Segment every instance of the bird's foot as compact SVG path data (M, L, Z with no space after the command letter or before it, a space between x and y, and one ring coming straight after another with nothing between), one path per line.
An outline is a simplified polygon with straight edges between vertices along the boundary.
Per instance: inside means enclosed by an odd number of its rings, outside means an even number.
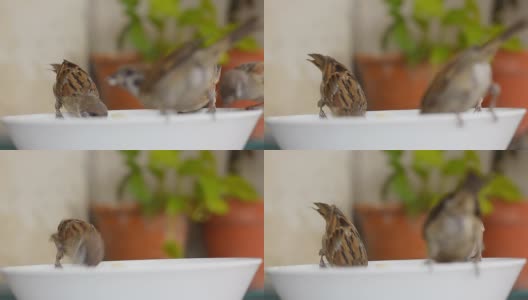
M489 110L492 116L493 123L494 122L498 122L498 117L495 112L495 110L491 107L490 106Z
M477 105L474 110L475 113L478 113L482 111L482 106L481 105Z
M432 259L427 259L425 262L425 263L428 268L430 274L432 274L433 270L433 266L434 262Z
M464 126L464 122L462 118L460 113L458 113L456 114L457 122L457 126L458 128L462 128Z
M319 117L322 119L327 119L327 117L323 109L321 108L319 113Z
M55 268L57 268L62 269L63 268L60 262L56 262L55 264Z
M59 119L64 119L64 118L61 112L60 111L56 111L56 118Z
M480 270L479 266L478 261L476 261L474 262L475 274L478 279L480 276Z
M209 106L208 110L206 111L212 115L213 122L214 121L216 121L216 106L212 105L214 106Z

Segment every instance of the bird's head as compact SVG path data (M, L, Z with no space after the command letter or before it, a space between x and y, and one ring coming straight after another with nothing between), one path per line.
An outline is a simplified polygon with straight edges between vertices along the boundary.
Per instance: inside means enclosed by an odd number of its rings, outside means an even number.
M142 67L138 66L133 66L131 65L122 67L116 72L107 78L108 84L112 86L119 86L125 89L135 96L139 96L140 92L140 88L143 83L145 79L145 73Z

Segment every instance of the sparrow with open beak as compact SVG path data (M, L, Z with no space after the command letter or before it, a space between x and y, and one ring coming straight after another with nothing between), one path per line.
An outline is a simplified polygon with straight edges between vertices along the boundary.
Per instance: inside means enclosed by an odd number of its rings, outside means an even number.
M336 206L323 203L314 203L316 211L325 219L326 227L322 240L322 247L319 253L320 257L320 266L325 267L324 257L331 266L364 266L368 265L368 261L366 249L357 230L353 224Z

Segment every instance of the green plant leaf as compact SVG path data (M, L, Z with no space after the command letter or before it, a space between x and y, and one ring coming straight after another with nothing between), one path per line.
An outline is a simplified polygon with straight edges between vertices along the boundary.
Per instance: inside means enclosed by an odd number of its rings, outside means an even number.
M144 207L149 205L153 200L153 195L146 182L144 178L140 172L133 172L129 178L127 185L127 189L132 195L135 199L137 201Z
M256 39L252 37L246 37L235 44L235 48L240 50L243 51L249 52L253 52L261 48L260 47L260 46Z
M173 17L173 18L177 18L180 14L181 0L149 0L149 16L158 20L162 20Z
M180 214L187 211L189 202L189 200L187 197L179 195L170 195L172 196L168 196L167 201L166 213L172 216Z
M168 240L164 243L163 247L164 251L170 259L171 258L176 259L183 258L184 256L184 251L182 247L177 241L173 240Z
M199 195L203 198L203 202L208 211L214 214L222 215L227 213L229 208L227 203L223 197L224 190L222 185L218 178L214 177L207 176L203 176L198 179Z
M426 150L428 151L413 151L413 157L412 168L422 180L427 180L430 176L431 170L436 168L440 168L444 162L444 152L439 150L430 150L432 151Z
M445 165L443 166L441 171L443 175L448 176L455 176L460 177L464 175L466 171L466 164L464 159L450 159L452 160L447 161Z
M152 60L156 58L156 50L152 46L152 44L147 35L141 24L136 22L131 24L130 29L127 34L127 39L131 42L135 49L139 51L142 56L148 60Z
M149 167L153 170L160 172L169 169L177 169L180 165L180 151L174 150L160 150L156 151L149 151Z
M430 56L430 63L434 65L440 65L448 61L452 54L452 52L451 48L447 45L436 45L430 50L432 50Z
M503 175L496 175L482 190L482 194L489 198L491 197L507 202L519 202L522 198L522 194L520 190L514 182L507 177Z
M404 172L399 172L394 174L392 180L389 184L389 187L404 204L408 210L412 213L418 212L413 207L417 200L417 196L412 186Z
M252 185L244 178L240 176L234 175L230 175L223 178L223 183L225 186L225 195L233 197L239 200L249 202L254 202L258 201L258 195L256 191Z
M416 19L427 24L431 21L429 20L435 18L440 18L444 15L445 11L444 6L444 0L414 0L413 14Z

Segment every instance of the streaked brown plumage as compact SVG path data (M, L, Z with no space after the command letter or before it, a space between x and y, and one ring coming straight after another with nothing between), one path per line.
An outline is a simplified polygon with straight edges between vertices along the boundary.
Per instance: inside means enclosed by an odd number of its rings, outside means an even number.
M217 64L222 54L229 50L236 42L258 29L261 21L257 18L251 18L227 36L210 47L202 48L203 40L192 41L147 68L141 68L134 66L125 66L107 79L111 85L120 85L131 93L139 97L146 106L158 108L164 113L170 110L177 112L191 112L199 110L208 105L211 112L217 97L212 87L218 80L219 68Z
M469 172L465 180L456 190L445 197L431 210L424 224L423 235L428 247L428 252L430 260L441 263L454 262L461 262L472 261L476 263L481 260L483 248L483 237L484 227L481 218L480 206L478 200L478 194L484 183L484 179L472 172Z
M321 118L327 118L323 110L323 106L328 106L334 116L342 117L343 116L364 116L367 109L367 101L361 86L351 71L331 57L318 54L308 54L312 59L307 59L321 70L322 74L322 82L320 87L321 99L318 103Z
M53 92L56 99L55 108L57 117L61 119L62 115L60 110L64 106L69 113L76 117L81 117L108 116L107 108L100 98L99 93L95 84L86 72L77 65L64 59L63 64L52 64L53 71L56 73L56 81L53 87Z
M219 85L219 89L224 105L230 105L233 101L242 99L249 100L264 101L264 62L253 62L249 63L243 64L225 73L222 77Z
M514 24L497 37L482 45L469 48L458 55L444 67L440 71L435 77L431 83L422 100L421 107L421 113L425 114L432 113L456 113L460 124L463 123L460 114L474 107L476 111L480 111L483 98L489 93L492 97L490 105L490 110L495 120L496 118L493 109L500 93L500 86L492 82L492 71L490 62L503 43L522 30L528 28L528 23L525 19Z
M348 220L346 216L334 205L330 205L323 203L314 203L316 207L315 210L325 219L326 225L326 229L322 239L322 248L319 253L321 257L320 264L323 268L325 265L324 259L325 257L331 266L364 266L368 265L368 259L365 247L358 232L352 222Z
M104 243L100 234L92 224L81 220L73 219L68 219L61 221L56 231L49 239L54 242L57 248L57 252L55 266L59 268L62 266L60 262L64 255L65 255L71 258L74 264L80 264L90 266L97 266L102 260L104 256Z

